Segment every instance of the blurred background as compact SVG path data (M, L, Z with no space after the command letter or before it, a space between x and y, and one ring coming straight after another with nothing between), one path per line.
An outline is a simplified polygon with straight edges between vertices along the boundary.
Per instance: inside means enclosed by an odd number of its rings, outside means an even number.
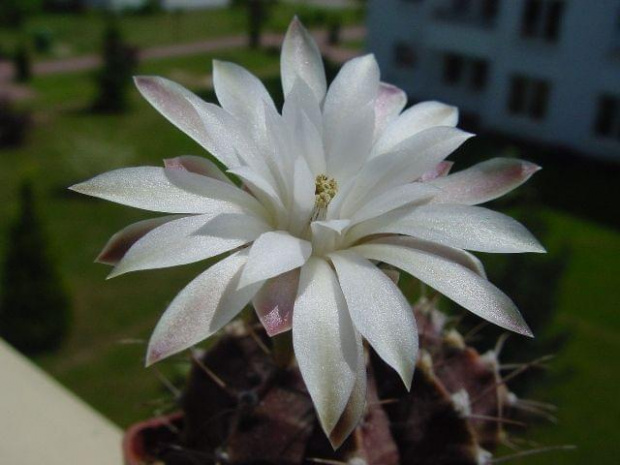
M278 102L282 100L279 79L279 43L295 13L316 35L327 62L328 75L332 76L342 61L366 52L376 53L384 80L407 90L411 103L432 98L460 106L463 127L480 135L451 157L457 170L494 156L519 157L541 164L545 168L517 192L490 206L519 218L550 251L546 256L483 256L490 279L516 300L538 338L533 341L510 337L502 359L510 363L525 363L547 354L555 354L545 369L535 369L513 382L519 395L557 405L556 418L542 418L522 434L524 450L546 445L575 444L577 449L514 460L532 464L616 464L620 453L620 412L618 358L620 351L620 216L617 204L620 199L620 0L370 0L366 1L174 0L0 0L0 237L0 335L122 428L173 406L169 383L180 384L188 365L178 358L146 371L143 367L145 343L165 306L205 264L128 275L106 283L107 267L91 263L112 233L149 214L72 194L65 187L118 166L157 165L165 158L202 151L141 99L131 83L131 75L154 74L173 79L212 101L211 62L214 58L238 62L262 78ZM498 333L486 327L473 339L482 349L494 345Z

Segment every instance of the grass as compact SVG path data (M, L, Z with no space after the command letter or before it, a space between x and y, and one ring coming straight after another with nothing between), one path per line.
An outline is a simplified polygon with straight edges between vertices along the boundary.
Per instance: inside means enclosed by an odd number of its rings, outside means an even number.
M191 42L238 34L245 34L247 21L245 11L239 8L225 8L209 10L166 12L148 15L128 14L121 16L120 23L126 39L129 43L141 48L161 45ZM106 21L105 16L99 12L93 11L81 14L46 14L29 18L21 31L0 28L0 48L9 54L21 40L31 45L33 35L39 31L49 31L54 39L54 46L49 54L35 53L34 58L38 60L76 56L99 52L101 40ZM297 7L286 3L282 3L273 9L265 26L265 31L284 32L293 16L298 13L302 18L307 18L308 26L319 26L328 18L335 15L346 25L360 23L362 19L359 8L352 8L334 11L307 6Z
M0 158L0 194L4 200L0 205L0 235L6 237L8 225L17 212L16 195L20 180L27 176L35 181L40 212L45 219L53 253L73 300L74 319L71 335L60 352L39 358L37 362L68 387L122 426L152 414L154 409L148 402L166 395L153 371L143 369L144 344L120 344L124 338L147 340L161 312L176 293L207 265L202 264L152 273L130 275L125 279L104 281L109 268L91 263L112 232L130 223L153 215L69 193L66 187L100 172L123 166L160 164L163 158L189 153L202 154L200 148L171 125L133 91L133 110L126 115L94 115L84 111L91 99L94 89L90 75L82 73L34 79L36 98L29 104L35 112L36 124L27 145L19 149L2 151ZM171 77L181 72L190 89L205 92L204 81L212 56L168 59L147 63L139 72L145 74L156 73ZM278 58L272 54L232 51L217 54L220 58L242 63L258 74L272 74L278 70ZM170 375L183 368L184 364L166 363L163 370ZM3 242L0 248L0 257L7 245ZM110 396L110 392L117 392L120 396Z
M535 397L558 405L559 425L538 428L529 435L541 444L573 444L577 446L576 451L550 454L521 461L530 465L554 463L575 465L584 463L615 464L620 451L620 444L615 433L620 415L620 406L617 395L617 386L620 379L616 368L620 351L620 317L617 311L617 303L620 299L617 277L620 272L620 232L552 210L545 214L549 227L548 248L554 249L567 242L571 248L568 268L563 278L556 320L557 330L566 331L570 337L567 344L552 364L552 384L540 388Z
M105 116L83 113L94 91L89 73L36 78L33 83L37 96L31 104L37 123L27 147L0 152L0 232L4 237L10 220L16 213L16 190L23 176L35 179L41 213L45 218L57 264L71 291L74 307L73 332L61 351L35 360L67 386L122 427L150 415L173 398L161 384L154 369L143 369L144 344L166 304L205 264L134 274L106 282L107 267L90 263L110 235L127 224L149 216L139 211L67 193L65 186L115 167L158 163L163 158L185 153L202 153L197 146L168 123L133 92L134 108L127 115ZM532 396L559 405L559 426L538 427L529 435L542 444L577 444L577 451L524 459L520 463L580 464L586 462L612 465L620 452L614 433L620 413L616 390L620 377L615 369L620 348L620 318L617 314L620 232L570 213L548 208L541 212L549 227L546 245L550 251L561 251L567 243L571 249L567 272L563 275L555 331L567 331L571 338L551 367L555 381L541 386ZM533 191L557 190L554 198L579 195L594 211L603 209L595 204L598 193L597 176L583 177L584 166L563 164L561 170L551 162L531 183ZM207 55L154 61L144 64L139 72L159 74L181 80L194 90L204 90L204 76L212 57ZM277 70L277 57L268 53L233 51L216 54L220 58L240 62L260 74L269 75ZM497 142L484 137L468 150L486 158L500 153ZM174 379L180 379L187 366L181 359L163 363L160 369Z

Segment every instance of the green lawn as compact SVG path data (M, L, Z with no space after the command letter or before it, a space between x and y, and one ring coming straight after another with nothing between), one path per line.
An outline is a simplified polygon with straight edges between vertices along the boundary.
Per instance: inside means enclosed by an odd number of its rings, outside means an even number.
M620 381L617 368L620 351L620 316L618 309L620 294L618 279L620 272L620 232L564 214L549 211L545 216L550 224L548 246L551 250L567 242L571 249L568 268L563 278L556 324L559 329L566 331L570 337L567 344L551 365L552 382L540 390L535 397L557 404L559 425L539 428L531 432L531 437L541 444L573 444L577 446L576 451L550 454L521 461L530 464L615 464L620 453L620 443L617 439L617 428L620 417L620 405L617 387Z
M110 235L125 225L149 215L132 209L67 193L66 186L103 171L123 166L160 163L161 158L190 153L201 154L199 147L168 123L133 91L134 107L128 115L97 116L84 112L94 90L89 73L38 78L32 83L37 95L30 105L35 111L36 124L27 147L0 152L0 234L6 238L7 226L16 213L16 191L22 177L29 176L36 181L40 210L46 221L54 254L74 303L73 332L61 351L35 360L54 376L122 427L156 412L160 400L169 403L173 397L165 391L152 369L143 369L144 344L134 342L147 339L161 312L178 291L203 268L204 264L127 275L110 281L104 279L109 269L91 262ZM555 453L518 462L533 464L612 464L620 453L620 446L613 436L620 414L616 391L620 376L615 369L620 351L620 316L615 312L620 295L616 280L620 272L620 232L573 215L546 208L541 211L549 230L545 244L550 251L560 251L567 243L570 248L569 268L562 279L556 329L568 331L569 341L551 367L557 381L542 386L532 395L538 399L551 401L559 406L559 425L531 430L531 437L541 444L576 444L579 448L573 453ZM192 89L204 91L204 72L210 70L211 55L145 63L139 72L159 74L183 81ZM231 51L216 56L241 63L263 76L278 72L278 58L272 54ZM163 363L161 369L174 378L187 367L182 358ZM542 189L548 178L544 171L530 183L534 191ZM496 156L495 149L483 139L478 156ZM556 180L557 192L574 191L576 183ZM8 244L0 241L0 256Z
M120 24L128 42L138 47L153 47L159 45L184 43L224 36L245 33L247 21L245 10L241 8L225 8L219 9L145 15L126 14L121 17ZM54 46L50 54L36 54L35 59L47 59L74 56L98 52L105 23L105 17L99 12L94 11L79 15L65 14L47 14L29 18L21 31L0 28L0 48L7 53L14 49L15 45L22 39L31 45L33 35L38 31L49 31L54 39ZM340 18L343 24L358 24L363 20L359 9L354 8L334 11L310 7L296 8L290 4L282 3L273 9L265 26L266 31L284 32L295 13L307 19L308 25L314 27L322 25L324 19L335 15Z
M26 175L35 181L41 213L47 225L54 255L73 298L75 317L70 338L59 353L37 359L40 364L62 382L122 426L153 413L151 402L164 394L153 371L143 369L144 345L118 343L124 339L148 338L161 312L178 291L204 268L205 264L153 273L130 275L123 279L104 281L109 268L91 262L112 233L130 223L150 216L140 211L90 199L67 191L65 187L103 171L123 166L149 164L158 166L163 158L185 154L201 154L203 150L172 126L133 91L133 110L125 115L95 115L85 112L94 90L90 73L35 78L36 99L26 105L35 110L35 127L26 146L16 150L5 150L0 153L0 195L4 200L0 205L0 236L6 237L8 226L16 213L16 194L20 182ZM195 91L206 91L203 83L213 57L205 56L161 60L146 64L138 72L179 78ZM266 53L240 51L217 53L218 58L239 62L260 75L278 72L278 56ZM167 363L169 372L175 369L174 363ZM1 241L0 257L7 244Z

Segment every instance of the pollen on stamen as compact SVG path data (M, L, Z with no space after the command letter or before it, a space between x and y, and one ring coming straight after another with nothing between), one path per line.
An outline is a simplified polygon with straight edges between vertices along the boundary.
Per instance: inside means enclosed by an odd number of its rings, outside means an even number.
M327 207L336 194L338 190L338 186L336 180L325 175L321 174L316 177L315 182L315 209L322 209Z

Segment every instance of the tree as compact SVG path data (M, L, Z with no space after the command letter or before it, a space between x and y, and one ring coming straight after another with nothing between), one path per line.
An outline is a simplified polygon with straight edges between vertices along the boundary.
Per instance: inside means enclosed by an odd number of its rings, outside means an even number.
M275 4L275 0L244 0L247 8L248 40L249 48L256 49L261 46L261 36L263 27L268 18L271 7Z
M30 80L32 75L31 68L31 59L29 51L27 47L23 44L20 44L16 50L14 55L13 60L15 71L15 80L18 82L26 82Z
M29 182L23 182L20 193L21 207L20 216L12 226L9 233L7 254L4 265L3 292L0 307L0 335L19 350L27 354L37 354L58 348L66 335L69 327L70 304L58 274L49 255L47 239L36 209L33 188Z
M137 51L125 43L117 23L112 19L108 23L104 36L103 57L103 67L97 76L98 86L98 94L93 106L95 111L106 113L116 113L125 111L128 106L128 89L137 64Z
M16 110L7 98L0 98L0 149L10 147L17 147L24 143L31 121L30 115L23 111Z

